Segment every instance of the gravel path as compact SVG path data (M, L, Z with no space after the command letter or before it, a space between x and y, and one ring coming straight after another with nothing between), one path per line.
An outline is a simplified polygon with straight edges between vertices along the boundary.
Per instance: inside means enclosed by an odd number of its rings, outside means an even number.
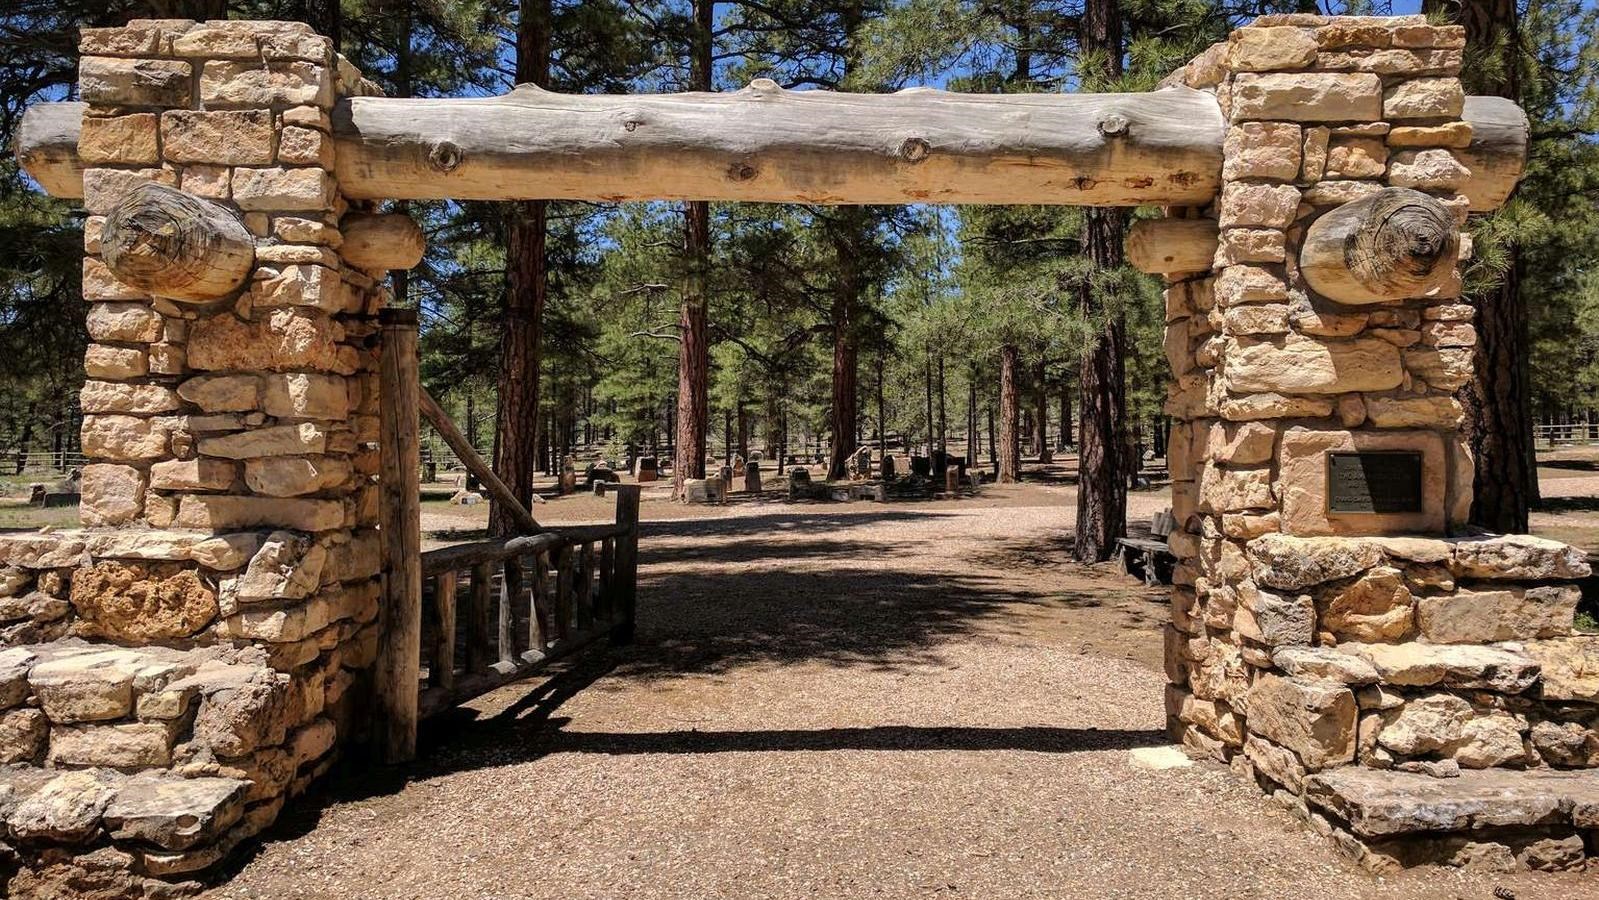
M977 503L732 506L715 516L647 524L638 644L501 691L429 729L423 759L401 778L371 772L338 778L318 803L302 803L213 896L232 898L1195 897L1493 897L1497 886L1521 899L1599 897L1594 876L1479 877L1433 868L1381 879L1366 875L1218 765L1150 772L1131 763L1131 749L1163 745L1159 632L1165 599L1105 570L1067 562L1070 488L991 489ZM1135 496L1134 515L1147 515L1159 499Z

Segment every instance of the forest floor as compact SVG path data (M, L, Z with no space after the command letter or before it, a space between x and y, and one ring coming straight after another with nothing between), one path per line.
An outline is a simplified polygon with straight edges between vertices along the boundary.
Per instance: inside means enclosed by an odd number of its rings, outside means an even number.
M724 507L678 507L652 486L644 504L638 641L497 692L426 725L419 762L401 771L343 772L293 808L210 894L217 898L1184 897L1599 898L1593 875L1474 875L1433 867L1381 878L1364 873L1226 769L1208 762L1157 771L1139 764L1137 751L1164 746L1160 629L1167 616L1165 596L1103 566L1084 567L1069 560L1076 489L1053 475L1038 483L988 488L960 501L800 504L738 498ZM423 524L435 540L458 539L481 527L485 508L426 504ZM611 501L580 495L538 505L534 515L550 523L609 518ZM1594 543L1599 517L1575 499L1571 508L1541 515L1541 528ZM1599 474L1564 468L1566 496L1599 497ZM1170 502L1165 490L1134 493L1129 516L1137 524Z

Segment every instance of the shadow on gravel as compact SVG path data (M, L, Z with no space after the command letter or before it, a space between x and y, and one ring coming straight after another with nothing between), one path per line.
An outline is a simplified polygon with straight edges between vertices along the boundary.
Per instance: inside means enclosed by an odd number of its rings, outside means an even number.
M701 754L735 752L865 751L1011 751L1062 753L1133 748L1168 744L1171 740L1158 730L1109 730L1045 727L962 727L875 726L808 730L682 731L646 733L606 733L547 731L534 738L532 748L540 754L577 753L612 755L653 754ZM567 720L555 719L552 724L563 727Z

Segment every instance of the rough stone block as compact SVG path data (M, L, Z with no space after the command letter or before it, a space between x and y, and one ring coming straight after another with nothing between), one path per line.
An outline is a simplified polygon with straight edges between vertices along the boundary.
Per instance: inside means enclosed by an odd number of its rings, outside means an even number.
M83 453L90 458L104 460L148 460L161 458L168 454L169 427L161 420L122 415L85 415L81 429L81 442Z
M1231 116L1233 120L1277 120L1298 122L1375 121L1382 118L1383 89L1380 75L1365 73L1239 73L1233 82Z
M1433 643L1461 644L1559 637L1571 634L1576 606L1581 597L1581 590L1574 586L1548 586L1527 588L1513 587L1501 590L1461 590L1453 594L1425 597L1418 600L1418 620L1422 636Z
M82 263L82 286L84 299L91 301L129 301L150 300L149 295L143 291L119 280L99 258L85 257Z
M157 129L157 116L151 112L107 117L88 116L84 118L79 136L78 153L80 161L86 166L106 164L135 165L158 165L161 160Z
M196 370L277 371L309 369L329 371L339 368L337 341L343 334L328 317L316 311L298 308L260 311L254 319L247 321L225 312L196 321L192 329L188 352L189 365Z
M72 584L71 599L79 617L74 629L82 635L107 638L125 643L142 644L186 638L198 633L218 615L216 592L194 570L177 563L104 560L80 570Z
M285 169L281 168L237 168L232 175L232 193L240 208L246 210L273 211L297 211L326 209L331 207L335 198L335 186L330 174L319 168Z
M1503 535L1486 538L1462 538L1453 541L1453 570L1461 577L1504 580L1572 580L1586 578L1592 573L1583 551L1560 542L1528 535Z
M85 372L90 378L105 379L125 379L138 378L147 374L149 362L147 351L140 348L122 347L103 344L90 344L85 351Z
M103 463L86 465L82 468L81 487L80 522L87 527L124 525L134 520L141 514L146 483L144 472L130 466Z
M245 481L253 492L267 496L286 497L316 493L338 487L349 482L353 474L349 461L340 457L313 456L309 457L274 457L246 460Z
M161 138L164 157L168 162L226 165L270 165L274 157L274 133L272 112L267 109L212 111L172 110L161 115Z
M1289 334L1281 338L1266 340L1243 337L1229 338L1223 355L1222 373L1227 389L1235 393L1258 393L1262 392L1323 394L1359 391L1386 391L1400 386L1403 376L1400 351L1388 342L1373 338L1356 338L1345 341L1334 341Z
M58 726L52 729L49 755L50 763L59 766L102 766L111 768L132 769L167 766L172 762L171 729L164 723L124 723L126 724Z
M1371 569L1352 582L1323 592L1319 606L1321 628L1339 639L1367 642L1402 641L1410 637L1416 629L1415 601L1399 570L1387 566Z
M1468 645L1435 645L1410 642L1401 644L1375 644L1345 643L1338 646L1339 651L1353 654L1364 659L1376 668L1384 684L1408 687L1428 687L1436 685L1467 689L1481 689L1516 695L1532 686L1539 678L1539 663L1528 654L1505 648Z
M183 850L218 839L241 817L244 807L245 783L236 779L211 777L183 778L154 773L140 773L119 784L114 798L104 810L104 825L115 839L140 841L170 850Z
M1267 674L1257 679L1249 693L1248 722L1250 730L1294 752L1308 771L1314 771L1354 760L1357 709L1353 693L1343 685Z
M125 59L89 56L80 59L78 84L81 99L89 103L115 106L189 107L191 98L191 65L182 61L146 59Z
M1223 187L1220 204L1219 227L1223 229L1242 227L1285 229L1291 225L1296 217L1301 191L1291 185L1258 184L1242 182L1227 182Z
M1395 153L1389 167L1389 183L1394 186L1434 191L1455 191L1466 184L1471 175L1470 170L1448 149L1437 148L1420 150L1406 150Z
M1316 63L1318 46L1314 32L1308 29L1286 26L1271 27L1248 27L1234 30L1229 37L1229 64L1234 71L1250 71L1257 72L1300 69Z
M118 413L146 415L172 411L181 408L181 403L176 392L165 385L90 380L85 382L80 392L80 406L85 414Z
M161 168L129 169L91 168L85 170L83 177L83 207L89 214L104 215L109 213L133 190L145 184L157 184L173 187L177 185L177 174L174 170Z
M217 104L267 108L279 106L313 105L325 108L333 104L333 88L331 72L325 66L303 61L272 63L264 67L258 62L237 62L212 60L204 64L200 80L201 99L209 107Z
M1224 158L1223 177L1229 181L1250 178L1284 181L1294 181L1300 169L1302 154L1301 128L1297 124L1277 122L1245 122L1230 127L1224 142Z
M303 423L296 425L279 425L200 440L199 450L203 455L233 459L248 459L272 456L286 456L323 453L327 445L327 433L323 428L311 423Z
M1403 81L1387 89L1383 98L1383 116L1389 119L1404 119L1433 118L1458 119L1462 114L1464 102L1464 90L1458 78L1448 77L1420 78Z
M275 526L310 532L326 531L342 527L344 523L343 505L337 501L317 499L285 499L265 497L221 495L194 495L181 498L174 524L180 527L219 530L243 529Z

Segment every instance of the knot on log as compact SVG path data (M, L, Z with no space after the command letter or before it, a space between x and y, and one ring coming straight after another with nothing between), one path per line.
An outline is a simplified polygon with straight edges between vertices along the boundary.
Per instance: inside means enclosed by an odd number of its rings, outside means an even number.
M229 295L247 281L254 265L254 239L234 213L217 204L162 185L145 184L128 193L108 214L102 233L102 254L105 264L120 281L158 296L181 301L208 301Z
M1118 136L1126 133L1129 125L1128 118L1116 112L1108 115L1099 122L1098 129L1104 136Z
M930 154L930 144L925 140L918 137L905 139L899 150L900 157L908 162L915 163L923 160Z
M1347 304L1364 304L1424 296L1448 281L1459 256L1459 230L1451 211L1434 197L1407 188L1386 188L1369 196L1344 204L1320 217L1308 229L1300 253L1300 268L1308 284L1324 297Z
M738 162L731 165L728 170L727 175L732 181L743 182L748 181L755 178L759 171L753 166L748 163L742 162Z
M464 151L451 141L445 140L434 143L429 152L427 158L432 168L442 173L447 173L459 167L464 158Z

